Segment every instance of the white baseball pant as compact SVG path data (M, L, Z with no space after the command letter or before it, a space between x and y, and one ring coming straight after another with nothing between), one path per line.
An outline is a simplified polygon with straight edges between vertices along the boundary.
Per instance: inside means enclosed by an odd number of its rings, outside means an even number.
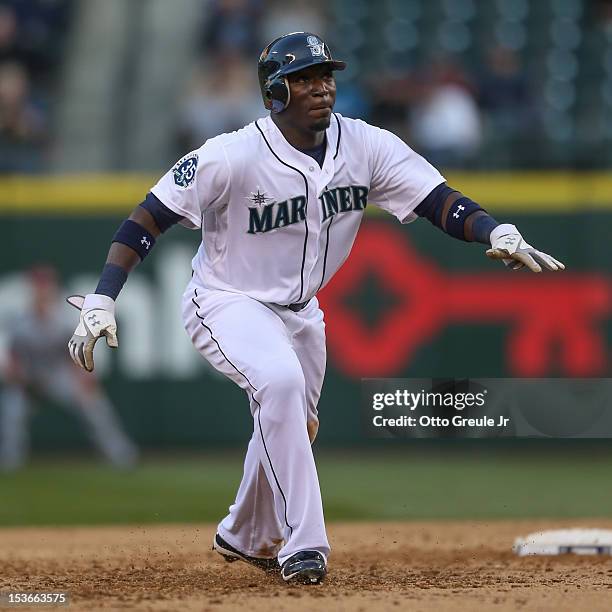
M326 534L319 483L307 427L318 426L317 407L324 375L326 356L323 314L315 297L302 311L294 312L285 307L265 304L241 294L203 288L193 278L183 296L183 319L185 327L195 347L215 368L247 392L255 426L245 459L243 477L234 503L218 528L221 537L237 549L250 556L271 558L277 556L281 564L294 553L303 550L318 550L326 559L330 549Z

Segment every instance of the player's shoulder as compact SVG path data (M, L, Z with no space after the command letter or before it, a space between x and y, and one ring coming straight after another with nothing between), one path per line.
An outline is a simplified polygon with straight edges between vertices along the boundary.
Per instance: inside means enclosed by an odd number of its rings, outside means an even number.
M335 112L334 115L343 132L363 133L371 131L377 131L381 129L372 125L361 119L347 117Z
M261 137L255 125L255 121L238 130L217 135L206 140L201 146L179 160L174 168L179 167L190 159L195 160L195 164L201 167L212 164L220 167L229 164L234 167L243 163L245 156L253 149L255 141Z
M338 113L334 113L341 134L341 138L354 139L359 139L362 141L371 142L372 139L379 138L383 129L368 123L362 119L346 117Z
M214 170L222 181L227 175L227 168L234 168L244 162L245 153L252 149L251 143L258 133L253 122L236 131L220 134L207 140L198 147L187 153L178 160L167 174L172 177L174 185L184 189L190 186L194 181L197 175L203 168L207 168L209 177Z
M342 140L353 141L358 145L364 146L366 151L373 152L378 149L388 136L392 136L392 134L381 128L373 125L361 119L352 118L346 117L338 113L333 113L336 119L338 124Z

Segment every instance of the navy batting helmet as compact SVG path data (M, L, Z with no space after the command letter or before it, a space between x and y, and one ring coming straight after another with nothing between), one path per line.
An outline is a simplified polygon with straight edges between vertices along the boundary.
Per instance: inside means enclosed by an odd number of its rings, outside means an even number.
M346 66L346 62L334 60L328 47L317 35L306 32L295 32L280 37L271 42L261 53L258 64L258 75L265 106L276 113L280 113L288 106L290 97L289 87L285 76L313 65L326 64L337 70L343 70Z

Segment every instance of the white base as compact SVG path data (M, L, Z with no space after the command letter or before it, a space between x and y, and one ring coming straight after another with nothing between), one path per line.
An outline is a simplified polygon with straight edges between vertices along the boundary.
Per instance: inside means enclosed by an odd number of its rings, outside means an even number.
M585 555L612 555L612 530L596 529L575 528L569 529L554 530L535 532L523 537L516 538L513 549L518 556L539 555L580 554Z

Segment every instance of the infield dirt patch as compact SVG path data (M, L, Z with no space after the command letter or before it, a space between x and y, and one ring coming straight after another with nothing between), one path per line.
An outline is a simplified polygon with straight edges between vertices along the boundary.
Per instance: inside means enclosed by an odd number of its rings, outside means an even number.
M535 530L576 526L612 528L612 520L571 521L359 523L331 524L329 531L333 548L328 579L323 585L287 587L278 577L266 575L242 563L228 564L209 548L215 529L213 525L71 528L16 528L0 530L0 591L69 591L72 610L210 610L286 611L399 610L588 610L612 610L612 559L608 557L567 556L559 557L518 558L510 550L515 537Z

